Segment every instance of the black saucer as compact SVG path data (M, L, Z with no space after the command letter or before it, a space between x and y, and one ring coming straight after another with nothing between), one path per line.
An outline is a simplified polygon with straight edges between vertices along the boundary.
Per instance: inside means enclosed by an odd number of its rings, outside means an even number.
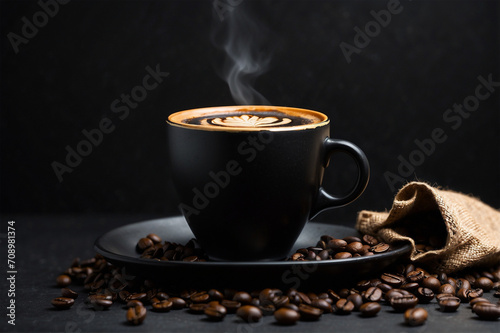
M145 276L167 282L171 285L208 285L221 284L235 286L242 284L254 286L271 286L293 288L306 285L320 286L324 284L333 285L360 277L375 274L385 267L410 254L411 248L410 244L393 244L389 252L371 256L332 260L316 261L269 261L247 262L218 262L214 261L200 262L162 261L141 258L135 249L138 239L150 233L156 233L164 240L184 244L195 237L182 216L145 221L127 225L112 230L98 238L95 243L95 250L112 263L119 266L125 266L128 274ZM313 222L309 222L304 229L292 250L315 245L321 235L331 235L337 238L360 235L355 229L336 225Z

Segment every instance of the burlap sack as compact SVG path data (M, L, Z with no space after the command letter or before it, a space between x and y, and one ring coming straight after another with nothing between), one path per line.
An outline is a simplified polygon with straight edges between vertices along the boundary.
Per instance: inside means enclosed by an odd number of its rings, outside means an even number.
M410 260L427 266L429 270L448 273L454 272L468 267L499 264L500 260L500 212L485 204L476 198L453 191L436 188L421 182L412 182L403 187L397 194L390 212L383 212L363 211L359 212L356 227L360 232L376 236L386 242L391 243L398 241L410 242L413 248ZM423 245L416 245L423 236L428 238L434 247L429 245L423 252L416 249L422 249Z

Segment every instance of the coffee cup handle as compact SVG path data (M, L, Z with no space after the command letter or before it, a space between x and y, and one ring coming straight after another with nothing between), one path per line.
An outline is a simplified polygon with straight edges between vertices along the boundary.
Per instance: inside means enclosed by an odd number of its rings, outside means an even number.
M358 147L349 141L326 138L323 143L323 157L324 155L323 165L326 169L333 153L338 152L346 153L353 158L357 165L358 169L358 177L355 185L351 191L346 195L342 197L333 196L325 191L323 187L320 186L315 204L314 204L310 214L310 218L314 217L324 210L331 208L344 206L356 200L364 191L369 181L370 173L369 163L363 151Z

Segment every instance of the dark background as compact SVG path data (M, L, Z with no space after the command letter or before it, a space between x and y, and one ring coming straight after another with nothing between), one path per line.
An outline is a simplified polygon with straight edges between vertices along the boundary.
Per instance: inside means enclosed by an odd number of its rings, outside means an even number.
M21 35L24 15L30 20L41 7L34 1L1 1L1 112L0 133L1 157L0 210L2 214L93 214L98 213L176 215L178 200L173 189L167 161L165 119L173 112L190 108L234 104L227 85L217 74L224 54L211 43L210 32L219 19L213 13L212 1L72 1L59 7L59 12L26 44L21 44L16 55L7 37L9 31ZM372 177L364 195L352 205L319 215L319 220L353 224L357 211L364 209L384 210L390 208L394 194L384 177L385 172L397 173L399 155L406 158L417 148L413 140L429 138L433 128L443 128L448 137L405 181L417 179L475 195L496 208L500 207L500 94L496 90L456 131L443 121L443 112L474 92L480 75L500 81L499 1L401 1L402 13L392 16L391 22L348 64L338 45L343 41L353 45L356 25L361 28L373 18L369 11L386 9L387 1L305 1L246 1L233 9L249 11L273 32L266 36L275 45L269 70L257 79L256 87L272 104L300 107L322 111L332 119L332 136L352 141L365 151L371 163ZM83 139L82 130L97 128L102 117L111 117L116 127L88 156L59 182L50 164L54 161L64 163L67 145L74 147ZM148 66L157 66L170 75L121 121L110 110L111 102L141 83ZM353 166L347 158L338 156L326 174L324 187L339 193L345 192L352 183Z

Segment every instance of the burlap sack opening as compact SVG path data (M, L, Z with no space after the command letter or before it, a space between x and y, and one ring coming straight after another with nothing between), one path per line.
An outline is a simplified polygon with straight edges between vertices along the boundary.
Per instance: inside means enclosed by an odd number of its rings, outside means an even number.
M413 182L406 185L397 193L390 212L359 211L356 227L360 232L376 236L388 243L402 241L411 243L413 250L410 259L436 272L450 273L470 267L496 265L500 262L500 212L477 199L467 195L449 190L442 190L421 182Z

